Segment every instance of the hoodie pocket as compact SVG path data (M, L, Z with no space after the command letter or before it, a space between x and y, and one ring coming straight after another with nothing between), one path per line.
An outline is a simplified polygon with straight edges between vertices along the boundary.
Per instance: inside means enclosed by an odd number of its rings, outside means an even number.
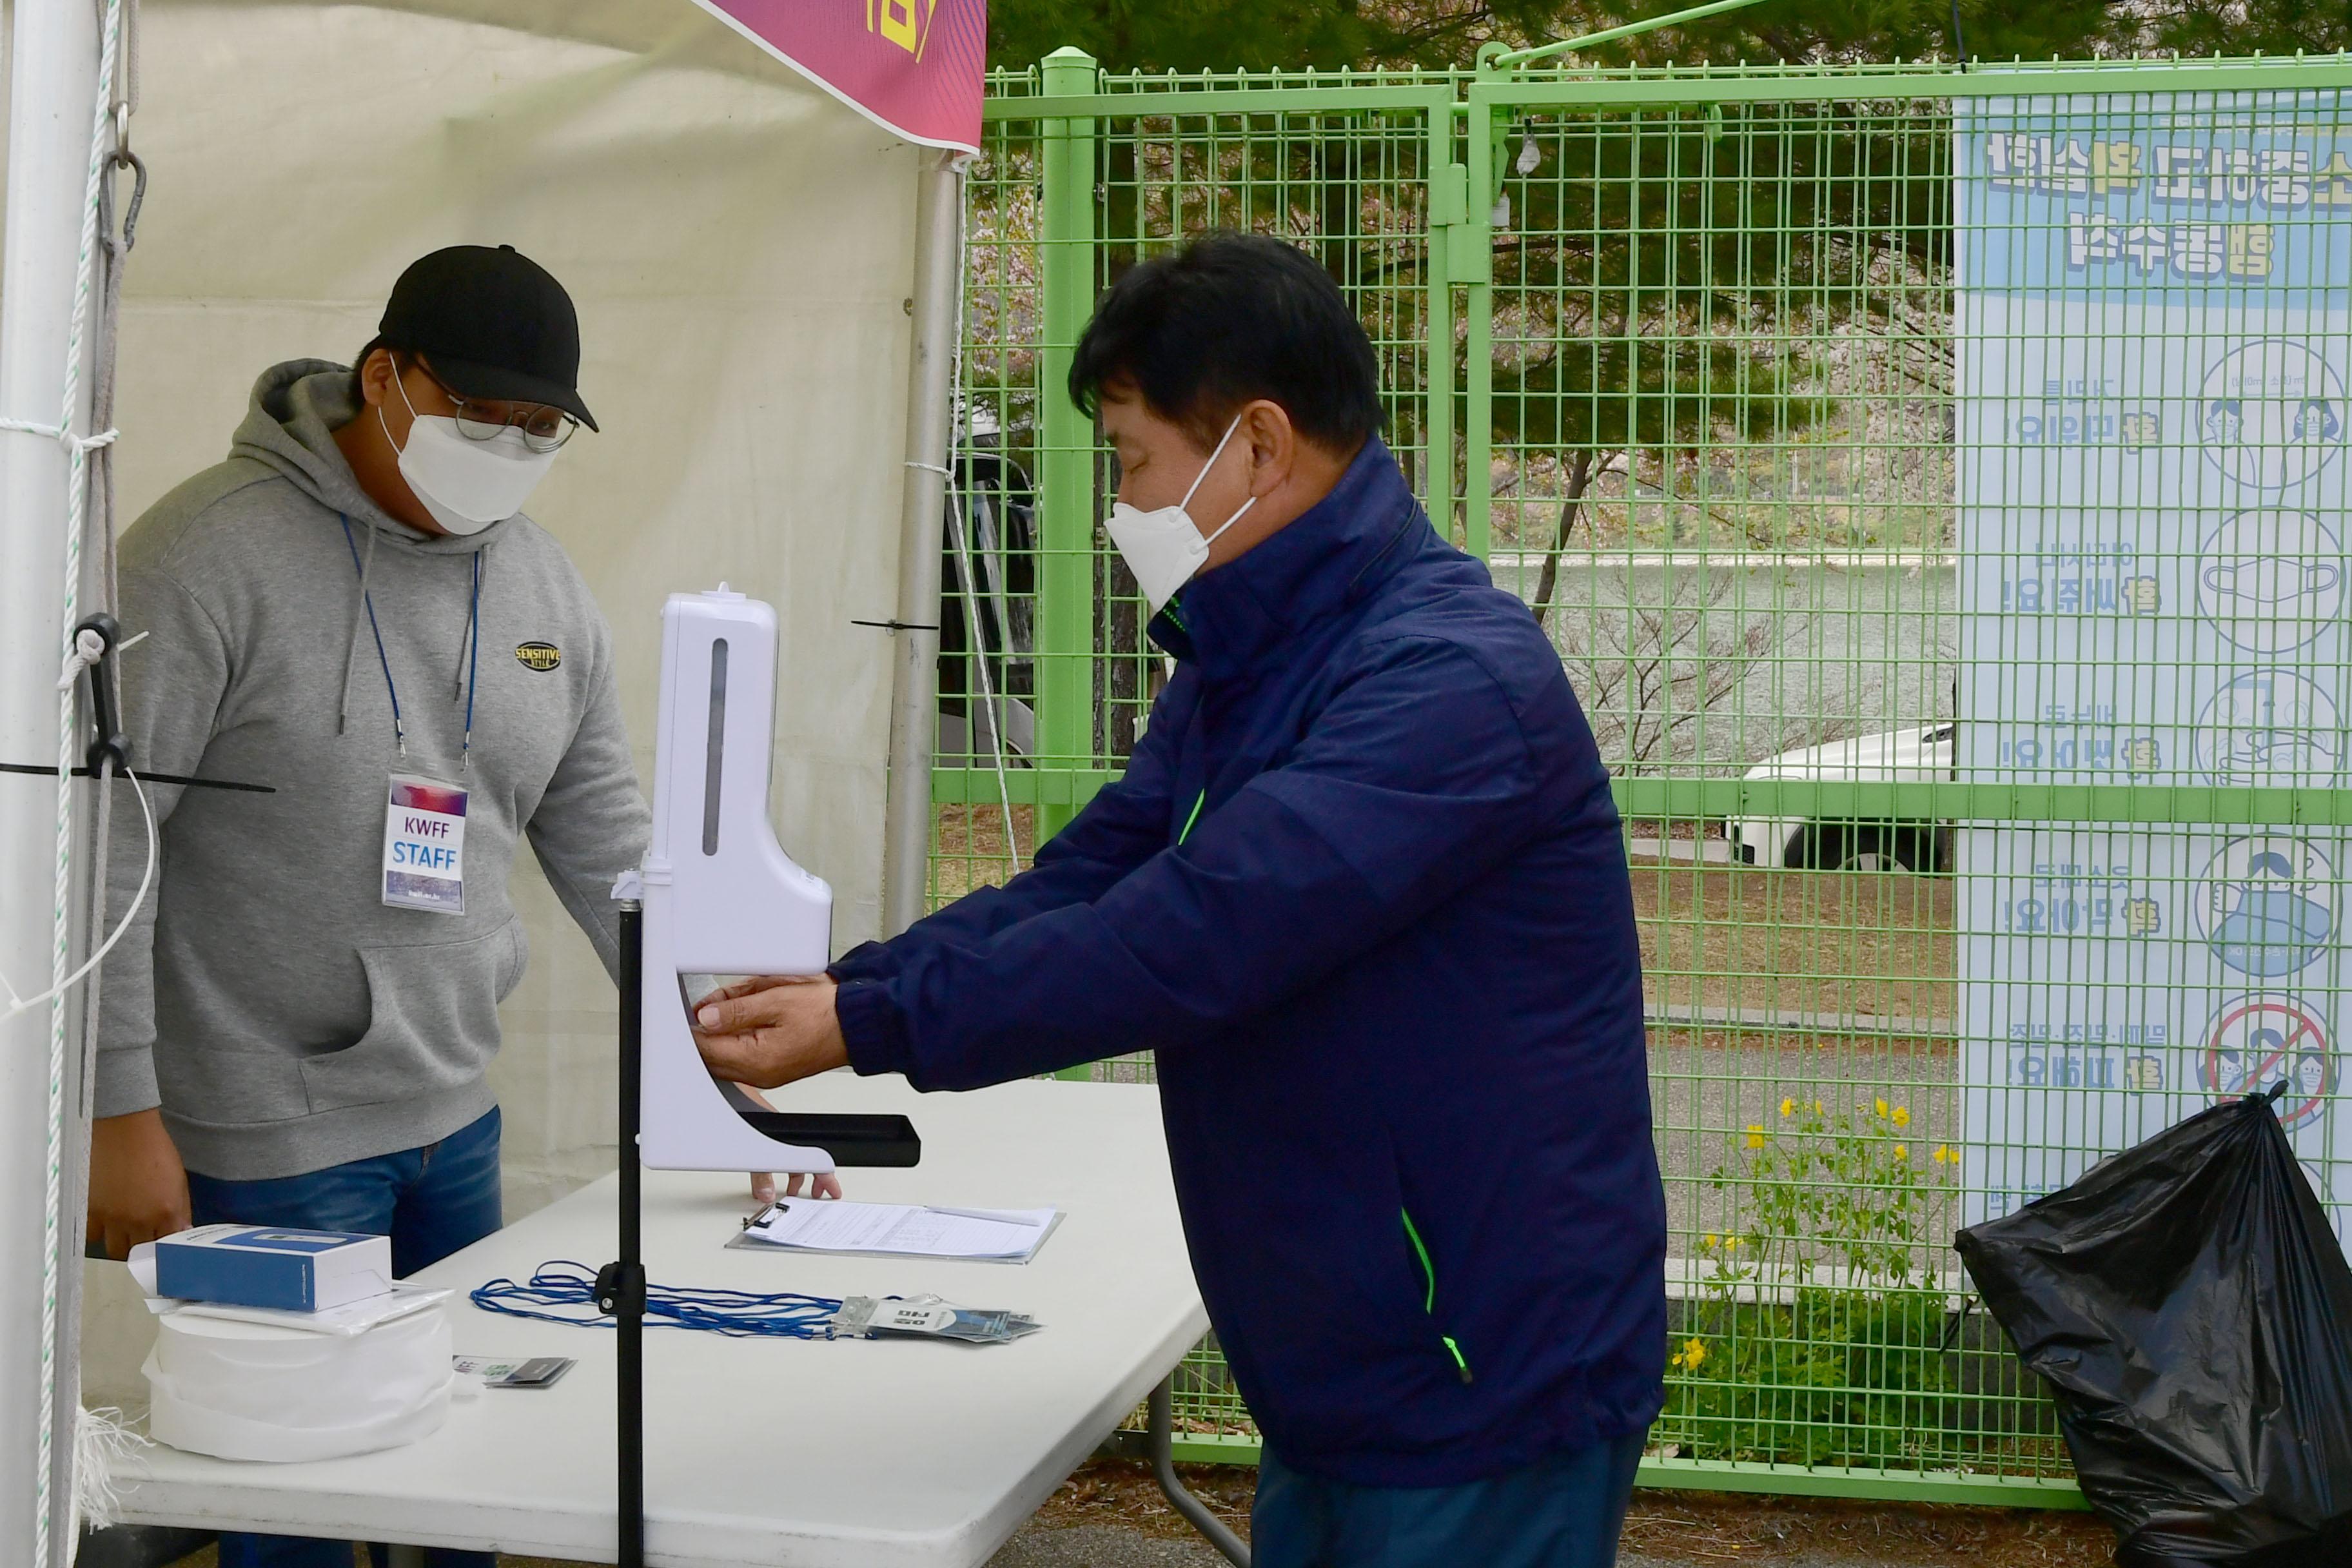
M1424 1289L1423 1307L1435 1336L1460 1382L1467 1385L1475 1380L1468 1361L1457 1339L1446 1331L1445 1321L1439 1313L1438 1281L1433 1259L1421 1232L1409 1210L1401 1205L1399 1211L1404 1233Z
M497 1001L520 977L520 952L515 921L485 935L446 944L362 948L360 953L370 994L370 1026L348 1048L302 1059L300 1068L311 1113L404 1100L466 1087L481 1077L499 1044Z

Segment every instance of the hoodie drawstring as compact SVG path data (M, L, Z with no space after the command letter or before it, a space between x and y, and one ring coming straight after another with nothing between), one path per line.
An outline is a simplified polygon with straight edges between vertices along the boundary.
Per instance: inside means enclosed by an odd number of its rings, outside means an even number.
M465 694L470 672L478 669L478 657L474 646L478 635L478 609L483 563L488 546L486 542L473 553L471 589L472 599L467 637L462 639L453 668L452 700L456 701Z
M363 561L352 538L348 515L338 513L358 572L358 593L352 615L352 625L343 664L338 711L337 734L343 734L347 724L350 687L359 637L361 618L363 612L373 622L373 612L368 595L368 581L377 541L377 530L369 528L369 545Z
M484 545L473 552L471 563L471 596L467 635L460 647L465 652L463 689L466 704L460 768L462 772L470 765L470 748L478 668L479 616L480 588L488 546ZM453 678L453 702L457 695L457 685Z
M469 766L478 665L479 612L483 559L488 548L486 543L471 552L468 613L466 631L461 640L452 700L462 695L465 702L464 732L460 763L461 771ZM402 758L406 758L404 720L375 611L368 589L378 531L370 527L368 549L363 558L354 540L348 515L338 513L358 576L360 605L373 634L392 710L397 748ZM338 715L338 734L347 727L349 695L359 631L359 614L355 611L345 657Z

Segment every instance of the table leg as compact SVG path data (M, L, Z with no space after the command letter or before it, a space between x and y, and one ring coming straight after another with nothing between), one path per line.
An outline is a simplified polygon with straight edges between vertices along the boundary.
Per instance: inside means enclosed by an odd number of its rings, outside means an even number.
M425 1548L415 1545L394 1543L389 1546L389 1568L425 1568Z
M1251 1551L1225 1523L1182 1485L1172 1466L1172 1373L1154 1388L1149 1397L1147 1429L1150 1457L1157 1483L1177 1511L1237 1568L1250 1568Z

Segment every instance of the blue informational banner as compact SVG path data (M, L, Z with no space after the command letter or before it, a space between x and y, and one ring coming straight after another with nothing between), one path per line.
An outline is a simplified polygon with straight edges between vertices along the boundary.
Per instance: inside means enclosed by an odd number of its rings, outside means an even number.
M2347 577L2347 379L2352 379L2352 122L2338 94L2205 94L1989 99L1958 112L1955 151L1960 642L1958 778L1987 783L2352 788L2352 601ZM2000 1215L2076 1178L2093 1163L2211 1103L2287 1081L2278 1111L2342 1237L2352 1226L2352 1119L2337 1102L2347 981L2342 881L2352 850L2336 830L1969 825L1958 834L1960 1017L1966 1224Z
M2352 125L2339 126L2337 95L2201 94L2089 100L2011 100L1988 103L1970 115L1958 149L1963 225L1970 231L1959 282L1968 289L2105 298L2126 291L2137 299L2227 304L2252 290L2270 302L2344 305L2352 234L2338 218L2352 215Z

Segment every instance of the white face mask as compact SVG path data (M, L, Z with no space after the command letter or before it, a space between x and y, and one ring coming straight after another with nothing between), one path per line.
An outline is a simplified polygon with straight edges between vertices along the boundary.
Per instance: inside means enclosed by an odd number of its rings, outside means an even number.
M397 447L399 470L416 497L437 523L453 535L470 535L515 514L551 466L558 453L530 451L520 427L509 426L489 441L475 441L459 433L455 417L417 416L396 374L394 382L413 417L406 446ZM391 440L379 404L379 422Z
M1208 560L1210 545L1255 505L1255 495L1214 531L1203 535L1185 509L1238 426L1237 414L1179 504L1145 512L1122 501L1115 502L1105 529L1139 584L1155 614Z

